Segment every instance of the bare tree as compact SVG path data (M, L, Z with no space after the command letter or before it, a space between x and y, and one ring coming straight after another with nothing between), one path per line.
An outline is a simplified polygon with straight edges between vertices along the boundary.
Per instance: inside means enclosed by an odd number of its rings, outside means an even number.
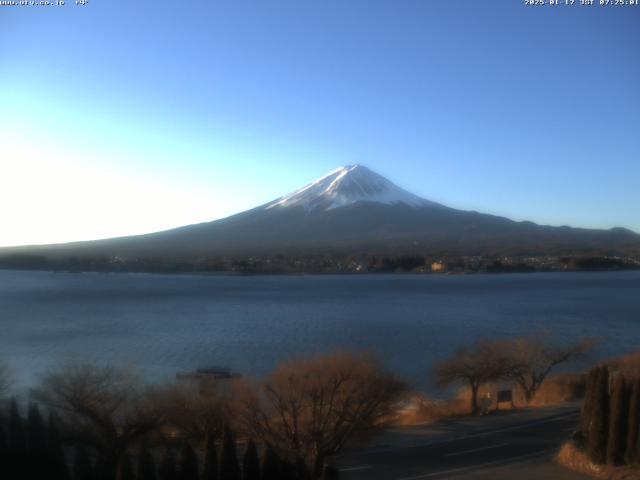
M583 357L596 343L592 340L584 340L557 345L552 344L547 335L535 335L502 342L499 347L508 354L509 364L505 376L516 382L523 392L527 403L531 401L553 368L561 364Z
M346 443L383 425L392 412L395 405L405 390L405 385L396 378L382 369L376 360L369 356L340 353L280 365L262 384L245 383L239 403L239 418L249 435L258 438L278 451L279 455L293 463L310 462L315 478L320 476L325 458L340 451Z
M436 365L434 372L437 384L442 387L446 387L456 382L460 382L469 386L471 394L471 411L474 415L479 411L477 398L479 389L482 384L500 379L506 374L508 363L508 358L498 342L476 341L473 345L459 349L452 357Z
M57 371L50 373L43 378L40 387L33 391L34 397L56 411L80 442L92 446L99 454L102 468L110 470L108 476L112 477L123 454L136 440L159 427L162 420L162 414L149 400L147 393L140 385L136 377L127 370L119 368L90 365L74 365L70 364Z
M158 389L152 394L154 402L164 413L164 418L166 425L177 428L188 438L196 444L204 442L208 435L221 439L224 426L229 417L229 407L227 398L212 392L203 394L191 388L186 388L182 385L171 385L164 388Z

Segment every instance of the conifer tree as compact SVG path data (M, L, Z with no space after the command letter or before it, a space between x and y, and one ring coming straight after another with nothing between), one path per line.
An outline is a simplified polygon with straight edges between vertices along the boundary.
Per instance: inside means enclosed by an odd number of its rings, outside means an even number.
M9 473L9 462L8 464L9 456L9 446L3 426L2 422L2 418L0 416L0 472L4 472L7 476Z
M47 466L49 473L47 480L69 480L70 477L68 467L65 456L63 446L54 416L50 413L47 431Z
M607 366L602 366L599 370L595 385L595 390L591 410L592 412L587 445L587 452L591 461L597 464L603 464L606 458L608 427L609 401L609 372Z
M280 480L297 480L296 475L296 466L289 462L285 460L281 460L280 465Z
M198 469L198 460L195 451L187 441L182 446L179 474L178 476L179 480L199 480Z
M103 454L98 456L94 470L94 474L95 480L114 480L116 476L117 472L117 465L114 466L113 459Z
M632 383L629 402L627 435L625 455L624 458L625 464L632 464L636 462L638 458L638 437L640 425L640 380L637 380Z
M312 476L310 471L307 465L303 459L297 459L295 466L295 480L311 480Z
M9 444L7 461L7 478L18 478L25 477L29 473L28 468L29 463L27 457L27 449L26 438L24 430L24 422L19 412L19 408L15 398L11 400L8 424L8 444Z
M257 449L254 442L251 438L248 443L244 454L243 461L243 480L260 480L260 466Z
M89 455L86 449L83 445L77 445L75 449L74 457L73 476L73 480L94 480L94 472L92 463Z
M281 462L278 456L274 450L270 445L267 445L265 453L263 458L262 469L262 480L280 480L280 466Z
M138 457L137 476L137 480L157 480L155 464L153 457L146 446L147 445L143 445L140 452Z
M220 472L219 476L220 480L240 480L241 476L239 463L236 450L235 440L233 434L229 428L225 426L221 456Z
M30 450L34 450L38 451L46 449L46 432L43 420L38 407L36 404L31 404L28 411L27 430L27 442Z
M218 480L219 477L218 472L218 460L217 451L215 443L215 438L210 431L207 435L205 445L205 454L202 478L202 480Z
M610 409L608 442L607 447L607 464L614 465L620 465L623 461L625 449L627 418L626 419L627 409L625 408L626 398L626 387L624 378L620 373L614 378Z
M16 399L14 398L11 402L10 408L9 425L9 439L10 453L15 458L24 456L26 452L27 448L26 438L24 430L24 423L22 417L20 416L19 409Z
M339 480L340 476L339 474L339 470L334 467L327 465L326 465L324 469L323 476L323 480Z
M45 425L37 405L33 404L29 406L27 421L27 438L29 466L29 470L33 479L38 480L46 477L48 473L46 466L46 457L47 453L46 444L46 432Z
M164 453L160 463L159 474L159 480L176 480L178 479L175 459L170 449L166 449Z
M597 378L599 371L599 367L595 367L588 372L586 380L585 395L581 411L580 428L583 438L587 439L589 427L592 419L592 408Z
M135 479L130 457L127 453L124 453L120 459L117 472L116 480L133 480Z

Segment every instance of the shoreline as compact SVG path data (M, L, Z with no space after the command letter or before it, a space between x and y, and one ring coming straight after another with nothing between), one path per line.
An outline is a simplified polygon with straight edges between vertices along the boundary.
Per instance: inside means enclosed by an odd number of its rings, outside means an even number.
M595 269L550 269L528 270L478 271L435 272L427 271L360 271L347 271L341 270L317 272L311 271L303 272L279 272L219 270L214 271L204 270L135 270L117 269L111 270L89 269L82 269L74 270L62 268L57 269L47 268L27 268L5 267L0 266L0 271L13 272L43 272L59 274L135 274L173 276L252 277L296 277L351 276L355 277L364 276L380 276L391 275L395 276L452 277L486 275L490 276L547 274L552 273L562 274L569 273L604 273L635 272L640 271L640 266L632 266L625 268Z

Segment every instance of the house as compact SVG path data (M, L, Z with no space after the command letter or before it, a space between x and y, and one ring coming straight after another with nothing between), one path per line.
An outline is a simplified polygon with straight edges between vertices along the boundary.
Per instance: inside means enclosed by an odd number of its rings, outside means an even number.
M436 261L431 264L431 271L434 273L440 273L445 271L446 269L446 265L445 263L440 261Z

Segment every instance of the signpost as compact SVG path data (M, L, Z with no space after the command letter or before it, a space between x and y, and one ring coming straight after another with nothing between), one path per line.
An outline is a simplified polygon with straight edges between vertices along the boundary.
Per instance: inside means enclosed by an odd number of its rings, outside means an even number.
M499 404L502 403L506 402L510 402L512 408L514 407L513 400L512 390L500 390L497 392L496 405L496 412L499 408Z

